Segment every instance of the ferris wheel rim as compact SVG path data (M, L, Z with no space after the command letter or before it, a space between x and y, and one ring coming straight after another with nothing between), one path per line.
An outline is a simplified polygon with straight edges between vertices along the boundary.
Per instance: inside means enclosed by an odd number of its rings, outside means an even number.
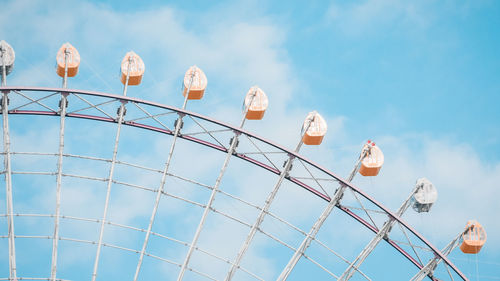
M360 195L372 203L383 211L390 217L406 228L430 249L436 255L448 265L458 276L464 280L469 280L445 255L412 227L393 212L387 208L382 204L359 188L317 163L310 160L291 149L286 148L265 138L243 129L216 119L183 109L159 103L132 97L102 92L76 89L45 87L17 86L0 86L0 92L8 94L11 91L24 91L47 92L74 94L78 94L115 99L124 102L133 102L173 111L182 114L198 118L218 125L261 141L310 165L330 176ZM371 231L377 233L378 229L352 212L349 208L339 204L335 206L356 220ZM388 239L385 241L394 248L414 264L418 269L422 269L424 265L422 265L396 243L392 240ZM59 116L56 112L45 111L15 110L9 110L8 114ZM96 116L80 114L67 114L66 117L79 118L95 121L109 122L113 123L117 120ZM311 193L328 202L333 198L305 185L290 177L288 180L304 188ZM218 146L192 137L178 136L184 139L197 143L222 152L227 152L226 148L222 146ZM249 157L243 157L240 155L232 155L247 161L276 174L280 171L270 166L260 165L255 161L251 161ZM150 130L166 134L173 134L173 131L161 130L155 130L144 125L124 122L124 125ZM436 280L433 276L431 280Z

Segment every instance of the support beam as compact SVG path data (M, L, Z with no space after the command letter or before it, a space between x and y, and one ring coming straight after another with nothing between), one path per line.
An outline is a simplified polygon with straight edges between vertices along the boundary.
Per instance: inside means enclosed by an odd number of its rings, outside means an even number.
M232 265L226 276L225 281L231 280L240 264L242 259L249 247L256 233L263 221L265 216L268 212L271 205L284 179L288 176L289 173L292 168L292 164L295 158L293 155L289 155L289 157L285 163L284 169L281 172L278 180L273 189L266 199L265 203L259 214L248 235L244 243L240 249L235 260ZM301 135L301 139L296 148L294 153L298 153L303 143L303 139ZM311 119L303 131L303 132L307 132L310 124L315 120Z
M328 205L322 213L302 242L300 246L298 247L286 266L281 273L277 280L282 281L286 280L300 259L304 254L307 249L315 238L320 229L337 204L339 203L343 196L345 189L348 187L342 184L336 191L333 198L330 201ZM369 152L370 146L365 145L356 163L347 180L350 183L354 177L357 173L359 169L361 162L366 156Z
M181 267L181 269L177 277L177 281L181 281L183 278L187 267L193 252L196 245L209 212L213 203L215 199L216 194L219 189L220 184L227 168L230 160L238 144L238 138L241 133L235 132L230 144L227 154L215 183L208 201L204 209L204 211L194 236L191 243L187 254ZM243 117L239 127L241 129L244 125L249 107L247 105L243 113ZM249 105L251 105L255 97L257 91L256 89L250 101Z
M100 255L101 250L103 242L104 227L106 222L112 183L113 183L114 170L116 162L117 152L123 120L125 113L125 107L126 101L122 101L118 111L117 129L114 146L112 158L111 165L107 182L107 189L103 215L101 222L96 254L92 276L92 281L96 281ZM126 81L124 85L123 94L126 98L130 72L131 57L129 57L129 63L128 65Z
M8 113L8 92L3 92L2 101L3 132L4 158L5 174L6 196L7 219L8 229L9 260L9 280L17 281L16 256L15 244L14 225L12 190L12 176L11 163L10 140L9 128ZM4 50L1 50L2 56L2 80L1 82L2 86L6 86L6 67L4 61L4 55L3 57Z
M57 167L56 190L56 208L54 228L53 244L52 251L51 272L51 276L50 281L56 281L57 267L58 248L59 236L60 215L61 195L62 169L63 162L64 142L65 124L65 120L67 103L67 99L68 93L61 93L60 108L60 123L59 142L59 146ZM67 62L69 53L69 50L66 49L64 58L65 62L65 68L62 86L62 88L67 88L68 68Z
M376 247L380 242L383 239L387 236L396 222L394 218L390 217L388 221L385 222L383 226L374 237L344 272L339 279L345 281L350 279L353 275L359 268L364 261ZM401 217L408 208L410 207L413 195L423 187L420 185L416 185L406 200L405 200L396 213L397 217Z
M16 269L16 247L14 237L14 208L12 200L12 167L11 162L9 126L8 109L9 98L7 93L3 93L2 102L3 131L4 160L5 172L5 189L6 193L7 213L8 236L9 238L9 275L11 280L17 280Z
M443 260L440 257L436 256L430 260L410 281L421 281L427 276L434 280L433 273L438 264ZM459 246L462 235L467 233L470 229L468 227L466 230L458 235L441 251L444 256L448 256L455 248Z
M183 124L182 118L185 115L179 114L179 118L177 120L175 125L175 129L172 142L168 156L162 175L160 186L157 192L154 205L148 226L143 244L134 276L134 281L138 279L143 260L147 247L150 236L161 198L164 188L168 171L172 160L176 142ZM186 92L182 108L184 110L186 107L189 95L190 90L193 83L194 77L194 72L193 72Z

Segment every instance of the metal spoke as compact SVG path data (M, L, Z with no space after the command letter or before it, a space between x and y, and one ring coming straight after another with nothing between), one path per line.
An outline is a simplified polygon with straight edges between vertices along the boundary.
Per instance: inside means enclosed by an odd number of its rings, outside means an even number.
M99 263L100 255L103 242L102 243L103 238L105 222L107 218L107 214L108 210L111 191L112 182L113 178L117 155L118 146L120 137L121 130L121 126L123 122L125 111L125 101L122 101L118 111L117 129L116 134L113 152L111 164L108 178L105 202L101 224L99 232L99 239L97 244L97 248L93 271L92 276L92 281L96 281ZM128 65L126 81L124 85L123 95L126 96L128 86L130 71L130 62Z
M198 225L194 236L179 273L177 279L179 281L183 279L186 268L189 262L195 246L198 240L207 217L209 211L213 203L223 177L226 170L228 166L230 159L236 148L238 142L238 138L239 134L235 132L225 158L224 162L214 185L210 196ZM243 117L240 128L244 125L245 117Z
M358 269L365 260L373 251L376 247L382 240L382 239L387 238L392 229L393 226L396 222L394 218L391 217L385 222L383 226L376 234L372 239L356 258L343 273L340 279L346 281L350 279L353 275L355 273L355 269ZM406 200L402 204L396 213L397 216L401 217L404 213L410 206L413 195L421 188L418 184L412 191ZM407 236L407 238L416 255L416 252ZM400 227L402 226L398 224Z
M183 123L183 119L184 115L180 113L175 125L175 130L167 160L163 171L160 186L156 197L151 216L146 233L142 248L140 254L136 269L133 280L136 281L138 277L142 265L144 254L145 254L152 228L157 212L161 197L165 184L166 179L175 148L176 141L180 133ZM189 95L190 90L193 83L194 72L193 71L185 96L182 108L184 110L186 107Z
M333 273L319 263L313 259L306 255L302 255L305 256L303 257L307 259L323 270L336 279L339 277Z
M436 256L434 256L426 265L422 267L420 271L414 276L409 280L414 281L419 281L423 280L426 276L432 277L435 269L443 260L443 258ZM457 235L442 251L442 252L445 258L447 256L458 246L463 234L465 234L469 231L468 227L467 229ZM445 266L447 262L448 261L445 261ZM454 279L453 278L450 273L451 278Z
M61 201L61 193L62 171L63 160L64 142L65 120L67 100L66 99L67 94L61 94L61 111L59 141L59 147L57 167L56 192L56 213L54 227L54 235L52 253L51 278L52 281L56 281L57 263L57 258L59 230L59 221ZM67 64L66 66L65 72L67 76Z
M238 253L234 263L231 267L226 276L225 280L228 281L232 279L242 259L249 247L256 233L263 221L265 216L269 210L270 207L283 181L288 174L292 167L292 163L295 158L293 155L289 155L289 157L285 164L284 168L281 172L277 182L273 188L273 189L266 199L264 206L260 212L247 237L244 243ZM295 150L296 154L299 150L303 143L301 139Z
M6 205L8 217L7 217L9 244L9 273L10 279L16 281L17 279L16 256L14 233L13 203L12 196L12 176L11 165L10 142L9 126L8 115L8 96L7 92L4 92L2 98L2 106L3 128L4 159L5 174L6 196ZM5 82L5 64L2 64L3 69L2 76L3 74L2 85L3 86Z
M231 141L229 149L227 150L226 157L221 168L218 176L214 185L210 196L203 213L192 241L189 249L177 278L177 281L181 281L182 280L187 266L200 235L208 214L211 208L223 177L229 164L230 159L238 145L238 138L240 133L235 131ZM243 128L246 120L246 116L249 107L246 107L243 113L243 117L240 123L239 128ZM255 96L255 93L251 99L249 104L251 104Z
M51 280L54 281L56 280L57 269L57 265L59 234L60 213L61 199L62 166L63 164L64 140L65 124L65 119L67 103L67 93L61 93L60 108L60 123L59 142L59 146L57 167L56 190L56 210L54 227L53 242L52 254L51 269ZM69 52L66 48L65 53L65 68L62 87L67 89L68 67L67 61Z
M290 259L288 263L283 270L277 280L283 281L287 279L298 262L308 248L315 237L324 223L335 207L341 200L344 194L345 189L347 188L345 184L341 184L341 185L336 191L333 198L332 198L327 206L304 239L293 255ZM356 163L347 180L347 182L351 182L354 177L357 173L359 169L362 160L364 159L368 152L367 146L365 146L362 151Z

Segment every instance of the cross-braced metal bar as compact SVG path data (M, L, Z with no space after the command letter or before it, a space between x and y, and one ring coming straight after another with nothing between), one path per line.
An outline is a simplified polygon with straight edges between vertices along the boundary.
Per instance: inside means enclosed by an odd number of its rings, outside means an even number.
M242 259L249 247L256 233L263 221L283 181L289 174L292 168L293 160L294 162L295 157L294 155L290 155L285 163L284 168L281 172L277 182L271 192L266 199L263 208L262 208L245 241L239 251L235 260L233 264L230 268L226 276L225 280L228 281L232 279L236 271L240 264ZM302 135L301 139L293 152L298 153L303 143ZM310 119L303 130L304 134L315 119Z
M280 174L278 180L273 189L266 199L264 206L261 210L257 219L250 230L244 243L239 251L235 260L229 271L226 276L225 280L228 281L232 279L236 271L239 267L242 259L249 247L258 229L263 222L264 218L268 211L284 179L288 174L291 170L294 157L293 155L290 155L286 163L284 168ZM295 151L298 152L302 144L301 140Z
M395 219L391 217L388 221L385 222L383 226L372 239L367 245L355 259L343 273L339 279L340 280L349 280L354 274L356 270L358 270L361 265L370 254L382 240L387 237L395 223L396 223ZM406 200L405 200L396 213L397 217L401 217L408 208L410 207L412 198L415 193L419 191L422 186L416 185Z
M342 184L337 190L327 206L304 239L291 258L288 263L285 267L280 275L277 280L283 281L287 279L291 272L312 242L315 238L321 227L324 223L335 207L340 201L342 198L345 190L347 186ZM369 151L369 146L365 145L356 163L347 180L350 183L354 177L358 172L361 161L365 158Z
M436 256L430 260L415 276L410 279L410 281L421 281L427 276L434 280L433 273L437 266L442 260L442 258ZM455 248L459 246L462 236L470 231L470 228L467 228L466 230L458 235L441 251L443 255L448 256ZM449 273L451 278L454 279L451 276L450 272L447 273Z
M30 102L27 103L12 109L14 111L30 105L38 105L44 108L49 110L50 112L57 113L57 111L41 102L44 100L56 95L57 95L57 93L53 93L43 97L36 99L34 99L26 95L19 91L14 90L14 92L15 92L19 95L30 101Z

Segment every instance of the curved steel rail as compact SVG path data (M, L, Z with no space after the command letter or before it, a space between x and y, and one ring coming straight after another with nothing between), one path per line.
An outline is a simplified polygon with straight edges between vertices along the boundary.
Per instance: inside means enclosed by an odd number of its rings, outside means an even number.
M386 214L391 217L398 223L409 231L431 250L435 256L443 260L445 264L451 268L463 281L469 279L439 250L414 229L394 213L363 191L334 173L314 162L295 152L268 140L242 129L214 119L193 112L154 102L147 101L136 98L117 95L93 91L71 89L40 87L10 86L0 87L0 92L7 93L24 91L57 93L71 95L81 95L111 99L123 103L129 102L153 107L170 111L184 116L185 115L209 122L259 141L273 147L278 150L304 162L346 186L373 204ZM349 207L338 204L338 208L356 220L374 233L378 232L377 226L373 223L359 216ZM325 201L329 202L331 198L326 192L322 192L315 188L294 177L288 176L286 179L307 190ZM222 152L227 152L228 149L219 143L215 143L188 135L180 135L177 137L203 145ZM398 251L419 269L423 268L423 264L417 260L414 256L402 248L401 243L387 238L385 241ZM242 159L278 175L280 174L280 170L275 167L269 165L242 153L233 153L235 157ZM169 135L174 135L174 131L167 129L132 121L123 121L124 125L145 129ZM15 109L8 111L8 114L31 115L59 116L58 112L51 110L23 110ZM65 117L78 118L115 123L116 119L109 117L68 112ZM33 104L38 103L39 100L31 99ZM437 280L432 276L428 276L433 280Z

